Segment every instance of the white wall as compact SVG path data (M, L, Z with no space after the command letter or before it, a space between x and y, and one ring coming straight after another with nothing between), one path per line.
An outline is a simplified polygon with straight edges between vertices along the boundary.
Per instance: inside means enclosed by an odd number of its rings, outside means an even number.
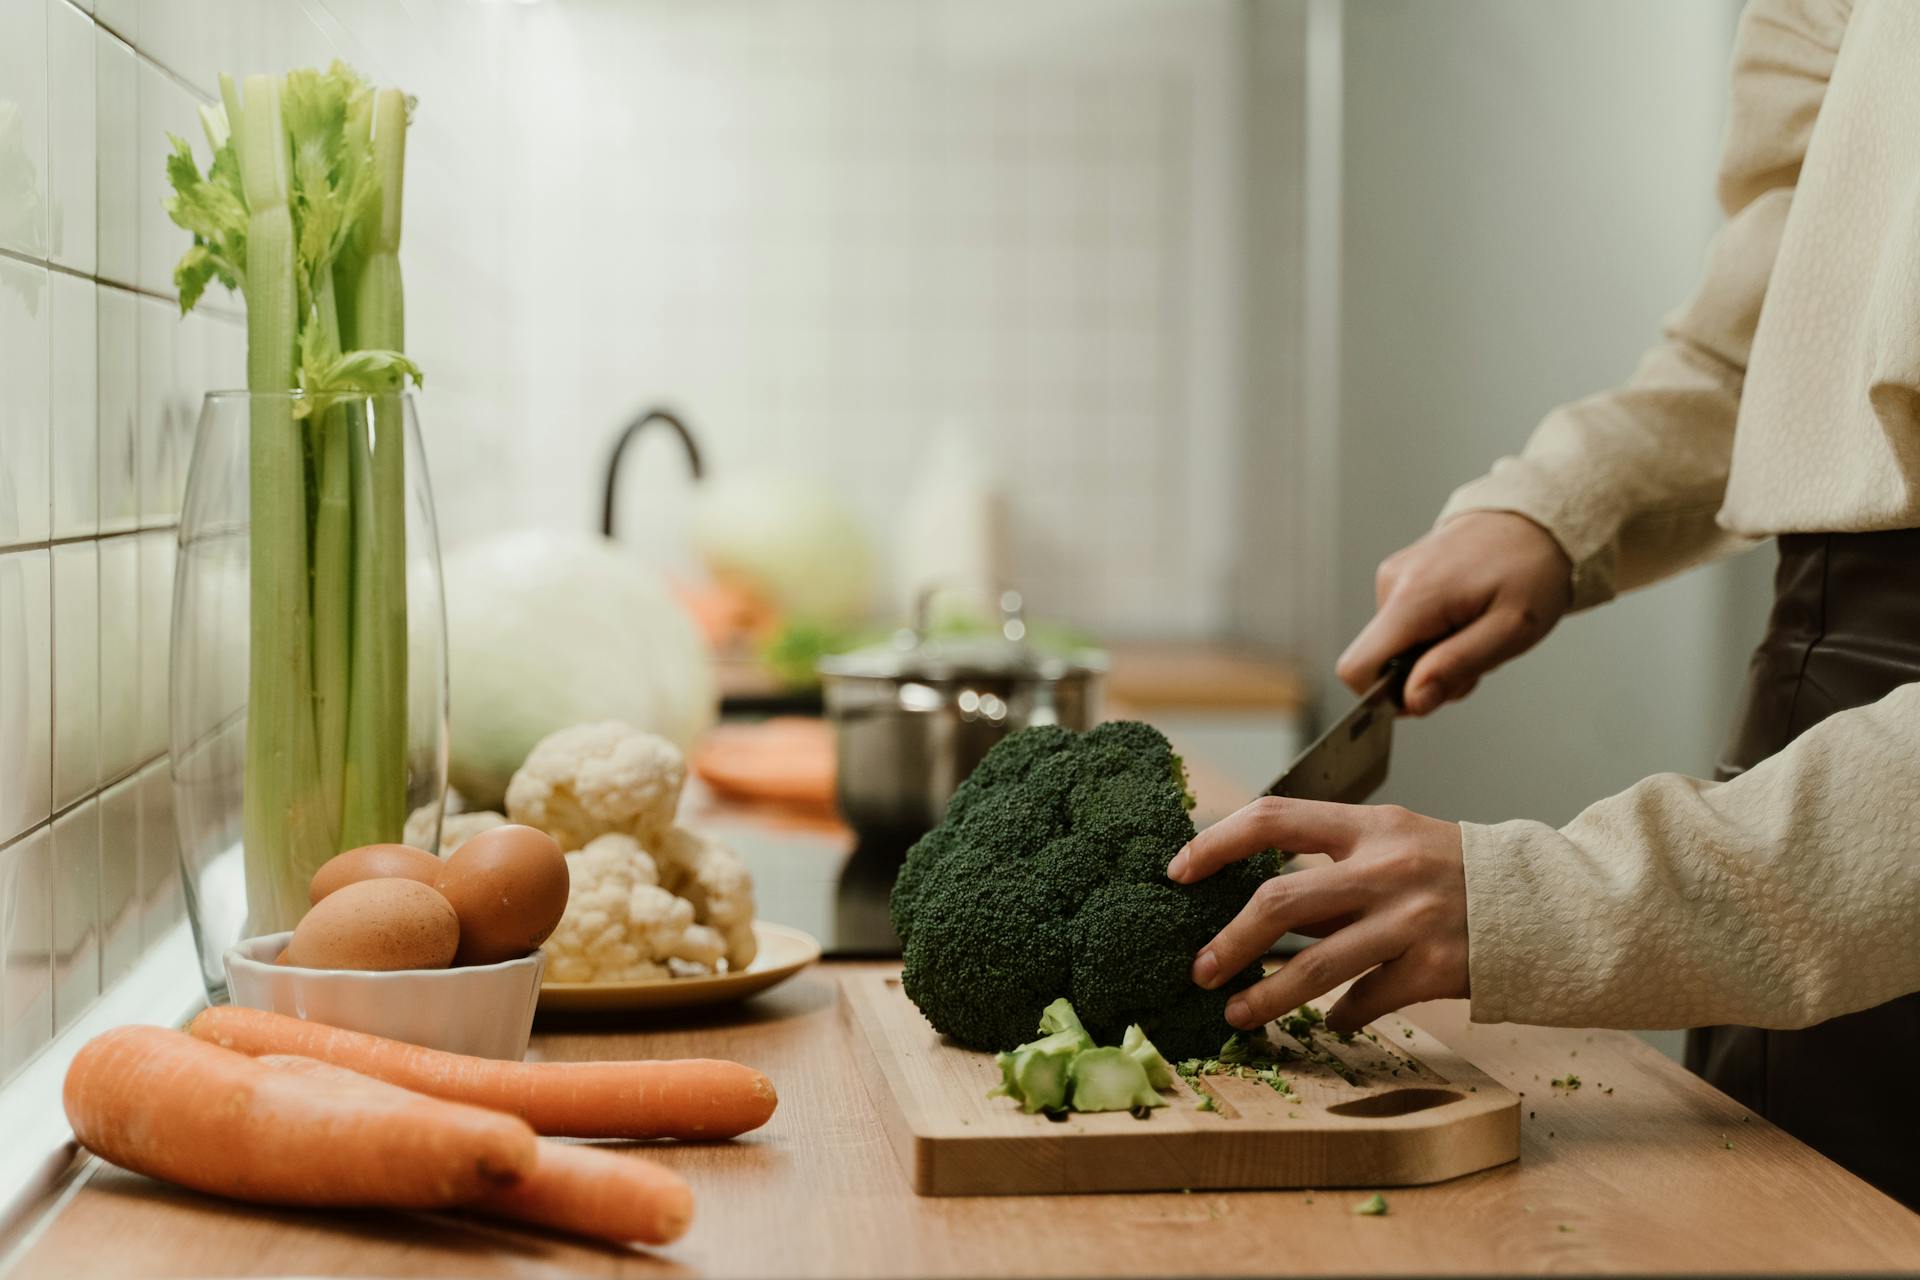
M1425 529L1449 491L1519 444L1548 407L1623 379L1667 312L1688 293L1717 215L1711 196L1735 6L1718 0L1677 6L1666 0L1473 0L1441 5L1392 0L1351 0L1345 6L1337 597L1340 636L1350 636L1371 613L1374 564ZM1485 682L1469 702L1404 728L1389 797L1440 816L1490 821L1524 816L1562 823L1588 803L1657 770L1709 772L1764 608L1765 552L1569 619L1541 648Z
M722 471L776 467L820 475L839 485L876 538L885 540L943 425L969 439L1007 499L1011 569L1036 611L1103 629L1204 634L1225 620L1238 376L1240 6L1232 0L889 1L563 0L531 10L514 88L528 149L515 171L529 220L514 243L531 410L524 427L485 446L517 464L446 512L449 540L463 540L501 518L575 529L594 522L600 469L613 432L637 407L660 400L682 407ZM635 552L676 563L687 495L680 462L655 445L625 491Z

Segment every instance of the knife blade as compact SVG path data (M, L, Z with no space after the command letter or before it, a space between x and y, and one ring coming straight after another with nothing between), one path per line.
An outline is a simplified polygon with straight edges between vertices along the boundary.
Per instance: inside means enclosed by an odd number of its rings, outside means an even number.
M1431 645L1423 642L1398 654L1383 666L1380 676L1351 709L1294 759L1282 775L1265 791L1267 795L1355 804L1365 802L1388 777L1394 718L1403 704L1406 679L1416 661Z

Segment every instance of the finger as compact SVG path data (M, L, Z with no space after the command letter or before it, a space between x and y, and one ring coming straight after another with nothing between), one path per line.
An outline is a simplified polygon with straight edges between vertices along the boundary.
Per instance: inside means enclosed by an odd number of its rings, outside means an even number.
M1527 649L1541 634L1539 624L1529 611L1511 606L1488 610L1458 632L1426 651L1409 674L1404 697L1407 712L1422 716L1469 692L1481 675Z
M1334 917L1328 920L1294 925L1290 930L1291 934L1314 938L1323 938L1354 923L1359 917L1349 913Z
M1432 993L1424 988L1423 979L1413 962L1403 956L1383 963L1354 982L1326 1015L1329 1029L1342 1032L1357 1032L1372 1022L1407 1005L1431 998Z
M1432 591L1399 591L1390 595L1336 661L1336 674L1354 693L1362 692L1374 683L1389 660L1416 643L1439 638L1480 612L1486 601L1472 600L1451 601Z
M1381 669L1389 659L1420 639L1428 610L1417 610L1403 601L1391 599L1381 606L1336 660L1335 671L1338 678L1354 693L1362 692L1377 680Z
M1263 796L1202 831L1170 860L1166 875L1177 883L1190 883L1204 878L1225 866L1273 847L1302 853L1323 852L1338 858L1345 857L1362 832L1369 812L1365 807L1269 796Z
M1337 866L1267 879L1255 891L1245 906L1195 957L1192 976L1198 985L1211 989L1237 975L1269 951L1273 943L1298 924L1312 924L1355 911L1364 904L1365 892L1360 879L1349 869Z
M1234 996L1226 1008L1227 1021L1237 1028L1250 1029L1282 1016L1352 978L1400 954L1407 942L1385 919L1369 918L1297 953L1266 978Z

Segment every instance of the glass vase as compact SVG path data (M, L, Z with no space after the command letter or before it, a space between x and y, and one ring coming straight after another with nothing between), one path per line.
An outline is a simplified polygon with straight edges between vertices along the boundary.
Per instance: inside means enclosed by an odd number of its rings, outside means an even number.
M300 393L214 392L203 400L179 529L171 639L171 767L187 908L209 1000L227 999L224 952L240 939L291 929L305 911L311 873L336 852L372 843L405 842L436 851L445 789L448 738L444 603L433 504L411 395L311 397Z

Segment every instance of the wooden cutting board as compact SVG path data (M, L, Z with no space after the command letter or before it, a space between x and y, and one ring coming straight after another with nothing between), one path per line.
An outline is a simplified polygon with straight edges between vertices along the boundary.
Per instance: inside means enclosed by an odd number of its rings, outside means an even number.
M1414 1185L1435 1182L1515 1160L1519 1153L1520 1099L1410 1022L1391 1016L1346 1043L1321 1030L1304 1045L1274 1030L1274 1041L1302 1056L1279 1067L1292 1092L1285 1096L1257 1079L1201 1076L1198 1087L1213 1095L1216 1110L1199 1110L1200 1096L1186 1079L1163 1091L1170 1103L1141 1121L1126 1113L1076 1114L1060 1121L1022 1113L1009 1099L985 1096L1000 1080L992 1055L960 1048L933 1030L902 992L897 974L863 973L842 979L842 1004L869 1093L914 1191L924 1195L979 1195L1109 1191Z

